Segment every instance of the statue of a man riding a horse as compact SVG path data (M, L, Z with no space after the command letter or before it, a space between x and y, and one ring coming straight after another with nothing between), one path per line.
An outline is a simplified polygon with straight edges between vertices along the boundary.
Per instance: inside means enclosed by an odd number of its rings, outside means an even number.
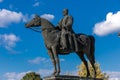
M25 25L27 28L36 27L40 26L41 27L42 35L44 39L46 48L47 48L48 52L49 55L52 62L54 66L54 71L52 75L59 75L60 73L60 67L59 56L57 55L66 55L70 53L75 52L81 59L85 65L87 73L86 77L89 77L90 75L90 73L88 67L87 61L84 56L85 53L92 66L94 70L94 74L96 77L96 72L94 64L95 64L94 49L95 51L95 40L93 36L91 35L87 35L79 33L80 34L75 34L72 28L73 20L72 16L68 15L68 9L64 9L63 12L63 16L65 16L61 19L56 27L49 21L45 19L40 17L41 16L35 15L35 16L32 20Z

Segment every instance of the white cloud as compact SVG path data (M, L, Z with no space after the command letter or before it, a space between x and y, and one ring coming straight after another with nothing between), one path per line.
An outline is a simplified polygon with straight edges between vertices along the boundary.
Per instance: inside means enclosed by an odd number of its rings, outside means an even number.
M33 4L34 7L37 7L41 4L39 2L35 2L37 3Z
M51 60L43 57L37 57L35 58L27 61L32 64L41 64L41 63L45 64L51 63ZM61 57L60 61L63 62L66 60L62 58ZM52 64L50 64L50 65L51 65Z
M3 77L7 80L20 80L24 77L22 76L25 76L26 73L33 72L31 71L25 71L27 72L22 72L18 73L14 72L9 72L5 73L2 77ZM41 75L39 76L45 77L43 76L48 76L52 74L53 70L47 69L40 69L36 71L35 72L39 74Z
M40 62L44 62L49 61L45 58L41 57L36 57L35 59L29 60L28 61L29 63L34 64L39 64Z
M4 47L6 49L11 52L15 52L15 51L11 49L16 46L16 42L17 42L21 39L14 34L0 34L0 45Z
M120 31L120 11L118 11L118 12L114 14L111 12L109 12L106 16L106 20L95 24L94 29L94 31L93 32L97 35L102 36L110 34L116 32Z
M3 0L0 0L0 2L3 2Z
M109 78L109 80L120 80L120 78Z
M27 22L34 18L34 15L36 14L28 15L30 14L25 14L23 18L23 22Z
M44 14L42 15L41 16L41 17L46 19L50 21L54 19L56 17L54 15L50 14Z
M109 80L120 80L120 72L110 71L109 71L104 72L108 75L109 75L110 79L109 77Z
M60 61L63 62L66 60L62 58L61 57Z
M23 17L23 14L21 12L17 13L18 12L10 11L5 9L1 9L3 10L0 10L0 27L5 27L11 23L16 23L21 21Z
M0 9L0 28L4 28L7 27L12 23L17 23L22 22L20 21L26 22L34 16L32 15L29 16L28 14L23 15L23 13L22 12L18 12L12 11L5 9ZM45 14L41 15L41 17L51 21L52 20L54 19L54 15L48 14ZM35 6L38 6L39 4L39 2L36 2ZM8 6L11 8L12 8L12 5Z
M12 72L8 72L3 75L7 80L21 80L23 76L27 73L32 72L30 71L26 72L22 72L20 73Z
M5 9L0 9L0 28L2 28L6 27L12 23L17 23L21 21L25 22L26 20L26 16L23 15L22 12L18 12L12 11Z
M51 70L49 69L39 69L37 73L39 73L42 77L51 75L53 71L51 68Z

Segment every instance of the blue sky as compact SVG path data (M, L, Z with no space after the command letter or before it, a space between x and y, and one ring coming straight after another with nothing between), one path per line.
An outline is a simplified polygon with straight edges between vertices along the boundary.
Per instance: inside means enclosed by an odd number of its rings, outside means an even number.
M41 34L30 30L25 28L24 24L32 18L34 14L37 14L44 17L51 21L54 25L57 25L58 21L63 17L62 15L62 11L65 7L69 9L69 14L73 16L74 20L74 23L73 28L76 33L83 33L87 34L92 35L95 37L96 41L95 45L96 47L95 52L96 62L97 62L101 65L101 69L109 74L112 74L111 77L115 77L119 78L120 72L120 57L119 59L120 53L120 39L117 35L120 30L120 10L119 3L120 5L120 0L91 0L93 1L87 0L68 0L70 1L62 0L60 1L56 0L52 1L52 0L17 0L13 1L7 0L0 0L0 64L0 78L3 80L19 80L18 78L24 75L26 72L33 71L40 73L42 76L49 75L53 69L51 62L44 45L43 39ZM67 72L73 73L77 73L77 69L76 66L78 66L81 62L81 61L76 54L72 53L72 54L64 56L58 56L60 57L62 73L64 74Z

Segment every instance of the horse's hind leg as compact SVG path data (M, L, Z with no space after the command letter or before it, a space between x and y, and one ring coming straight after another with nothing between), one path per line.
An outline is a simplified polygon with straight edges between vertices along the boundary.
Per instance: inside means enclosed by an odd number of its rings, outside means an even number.
M92 51L91 54L92 54L91 57L91 64L94 70L94 77L96 77L97 71L96 73L95 64L95 58L94 51Z
M52 50L48 50L48 54L49 54L51 60L54 67L54 71L52 75L55 75L57 71L56 64L53 54Z
M82 52L77 52L77 54L79 57L79 59L80 57L85 66L87 71L87 73L86 77L89 77L90 75L90 74L87 61L86 60L84 57L84 53Z
M88 54L86 54L91 64L93 69L94 69L94 79L96 77L96 73L95 64L95 60L94 60L92 55Z

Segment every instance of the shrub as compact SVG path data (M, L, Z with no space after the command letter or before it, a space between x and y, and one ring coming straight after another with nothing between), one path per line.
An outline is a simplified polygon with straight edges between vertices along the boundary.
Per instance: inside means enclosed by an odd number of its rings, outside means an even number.
M26 75L20 80L42 80L40 77L40 75L35 73L36 72L29 72L31 73L26 73Z
M100 78L104 80L108 80L109 76L105 73L102 73L101 69L100 68L100 64L96 63L95 64L96 74L96 78ZM78 75L81 77L86 77L87 73L86 68L83 62L82 62L80 66L78 66L79 71L78 69ZM89 61L88 63L90 74L91 75L89 77L93 78L94 76L94 70L91 65Z

